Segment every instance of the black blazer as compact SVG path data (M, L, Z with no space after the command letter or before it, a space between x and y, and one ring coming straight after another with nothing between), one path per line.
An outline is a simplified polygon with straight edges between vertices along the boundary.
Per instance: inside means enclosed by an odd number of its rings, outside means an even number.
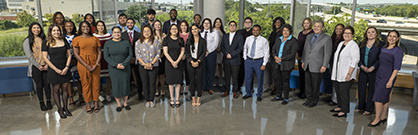
M381 51L381 49L384 45L384 42L380 41L376 47L376 42L369 51L368 58L367 67L370 68L372 66L376 67L374 68L376 69L372 71L375 72L376 72L379 66L379 55ZM366 46L360 48L360 60L358 64L359 67L363 65L364 66L365 66L364 63L365 63L364 60L366 48ZM365 71L361 70L359 71L363 72ZM360 44L361 46L361 43Z
M241 65L241 59L240 54L242 53L244 41L244 37L241 35L237 33L236 32L233 38L232 43L233 44L230 44L229 37L230 37L230 33L223 35L220 48L223 54L223 64L240 65ZM232 58L230 59L226 58L226 57L228 53L230 54Z
M126 31L122 33L121 38L130 42L130 43L131 47L133 47L134 50L135 48L134 49L135 45L135 43L138 39L139 41L140 35L140 33L136 31L134 31L133 35L134 35L133 39L133 43L131 43L130 40L129 36L127 31Z
M168 34L168 31L170 30L168 30L171 25L170 26L170 21L172 20L167 20L169 21L164 22L163 27L163 33ZM177 22L178 29L180 29L180 22L177 18L176 22Z
M282 71L288 71L293 69L295 65L295 61L296 53L298 49L299 45L298 40L294 37L292 35L292 38L284 44L282 55L282 59L280 69ZM274 56L278 56L280 48L282 42L280 39L276 39L273 48L272 53L274 59ZM275 69L278 69L278 62L277 64L273 58L273 64Z
M191 49L193 45L194 47L194 42L192 43L190 38L187 39L186 44L186 59L189 65L190 63L190 61L195 61L200 60L201 62L200 61L199 65L204 62L205 57L206 53L207 47L206 41L201 37L199 39L197 53L197 59L194 59L191 54L192 49ZM195 37L190 37L193 38Z

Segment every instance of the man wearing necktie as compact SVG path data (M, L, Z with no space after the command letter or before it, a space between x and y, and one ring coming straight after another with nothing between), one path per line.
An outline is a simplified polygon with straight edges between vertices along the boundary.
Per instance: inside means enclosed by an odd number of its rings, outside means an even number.
M122 34L121 38L124 40L128 40L130 43L133 51L135 51L135 43L140 37L140 33L134 30L135 23L134 19L130 18L126 20L127 29ZM135 59L136 58L132 58L132 59L130 62L131 65L130 66L131 68L132 78L134 78L135 83L137 87L138 97L140 99L144 98L143 97L142 92L142 83L140 79L138 63ZM135 54L135 52L132 53Z
M248 37L247 38L244 44L243 55L245 70L245 85L246 93L244 97L243 95L243 99L246 99L252 96L252 94L251 89L252 91L251 85L254 73L255 72L257 77L258 83L257 94L257 101L262 101L261 94L263 90L263 80L265 67L268 61L269 57L269 44L267 39L261 36L260 37L261 30L261 26L259 25L254 25L253 29L252 31L253 35Z
M123 13L121 13L118 17L118 21L119 21L117 25L114 26L115 27L120 27L122 31L120 32L125 32L129 29L127 23L127 19L128 21L127 15ZM138 26L137 26L134 24L132 29L135 31L140 33L141 31ZM112 30L111 28L109 32L111 35L113 27L112 26ZM130 17L129 19L131 19Z
M302 66L305 72L305 90L307 98L306 102L301 104L308 107L312 107L316 106L319 100L319 96L320 86L323 74L326 70L329 65L329 63L332 53L332 41L330 37L322 32L324 28L324 22L320 21L316 21L314 24L314 33L308 35L304 47L302 60Z

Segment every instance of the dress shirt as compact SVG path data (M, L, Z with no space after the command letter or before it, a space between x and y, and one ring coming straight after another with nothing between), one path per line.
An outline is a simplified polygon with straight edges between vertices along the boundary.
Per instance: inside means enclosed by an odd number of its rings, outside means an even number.
M177 21L172 22L170 19L170 26L174 24L177 25Z
M256 42L255 55L252 59L256 59L263 58L263 65L265 66L267 63L270 55L269 52L269 45L268 40L260 35L257 38ZM246 60L248 56L249 57L251 58L250 55L250 54L252 47L253 42L255 37L253 36L255 35L248 36L244 44L243 55L244 60Z
M201 31L201 35L204 39L205 33L206 31L208 32L207 35L207 50L210 54L211 53L218 47L219 43L219 36L216 30L213 30L213 32L210 32L210 30L205 30L202 33Z
M234 33L230 33L229 36L229 44L232 45L232 42L234 37L236 33L235 31Z
M198 43L194 43L194 47L195 47L193 51L191 53L192 58L197 59L198 45ZM192 46L190 46L190 50L192 50Z
M136 59L137 61L140 57L146 63L151 63L155 58L159 58L161 53L161 45L160 47L159 42L156 38L151 46L151 41L147 42L143 41L145 42L141 43L140 40L136 41L135 46L135 53ZM159 63L159 62L157 62L152 66L157 67ZM138 63L143 66L139 61Z
M346 82L346 80L345 79L348 73L350 67L354 68L354 70L351 76L351 79L356 79L357 71L357 66L360 60L360 54L358 45L354 40L350 40L347 44L342 50L342 46L344 46L344 42L341 42L338 46L336 51L334 54L333 66L331 79L334 81L342 82Z

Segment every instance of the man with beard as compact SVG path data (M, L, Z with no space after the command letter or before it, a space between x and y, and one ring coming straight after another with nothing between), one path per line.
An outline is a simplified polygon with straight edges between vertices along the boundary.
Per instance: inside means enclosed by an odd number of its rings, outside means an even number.
M148 19L149 20L144 21L146 22L141 23L141 28L142 28L146 25L150 26L153 30L153 26L155 21L155 17L156 13L154 9L148 9L147 11L147 15L146 15Z
M170 12L170 17L171 19L165 22L164 21L163 29L163 33L167 34L168 32L169 27L173 24L175 24L179 27L177 28L180 28L180 22L177 18L177 10L173 9L171 9Z
M122 33L121 37L123 40L127 40L130 42L133 52L134 55L135 53L135 51L134 50L136 41L140 38L140 33L134 30L135 24L135 23L134 19L130 18L126 20L127 29L126 31ZM132 77L134 78L136 86L137 86L138 98L139 100L143 99L142 88L142 84L140 79L138 62L134 59L136 58L132 58L132 59L130 62L131 65L130 65L132 72Z
M247 37L253 35L253 31L252 24L253 26L253 21L251 17L246 17L244 20L244 29L237 30L236 33L242 35L244 38L244 44L245 42ZM243 85L244 87L245 77L245 72L244 63L242 63L240 66L239 73L238 82L238 86L240 89ZM244 60L242 54L243 53L240 53L241 57L240 55L241 59L242 57L241 61L244 62ZM251 82L251 84L251 89L253 86ZM250 81L253 82L253 81L254 80ZM242 91L240 90L239 90L240 92Z
M128 30L128 28L126 24L127 24L127 15L125 13L121 13L118 18L119 24L118 24L115 26L113 27L117 27L116 26L121 28L122 30L122 32L124 32ZM134 24L133 30L140 33L141 32L139 28L140 27L138 27ZM112 33L112 29L111 28L109 32L110 34Z

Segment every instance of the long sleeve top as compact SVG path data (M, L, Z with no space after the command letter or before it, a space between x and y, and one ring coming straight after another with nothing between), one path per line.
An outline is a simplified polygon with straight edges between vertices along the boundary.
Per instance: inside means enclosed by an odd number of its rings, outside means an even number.
M263 58L263 63L264 67L267 63L269 58L270 53L269 52L269 44L268 40L260 35L260 36L257 37L256 41L255 56L251 59L256 59ZM255 39L254 35L248 37L247 38L244 44L243 53L243 57L246 61L247 57L251 58L250 54L252 49L252 45Z
M200 33L203 39L204 38L205 38L206 31L207 33L207 38L206 36L207 44L207 50L209 53L213 53L211 52L215 51L219 44L219 36L217 30L213 29L213 30L211 33L210 30L204 30L204 31Z

